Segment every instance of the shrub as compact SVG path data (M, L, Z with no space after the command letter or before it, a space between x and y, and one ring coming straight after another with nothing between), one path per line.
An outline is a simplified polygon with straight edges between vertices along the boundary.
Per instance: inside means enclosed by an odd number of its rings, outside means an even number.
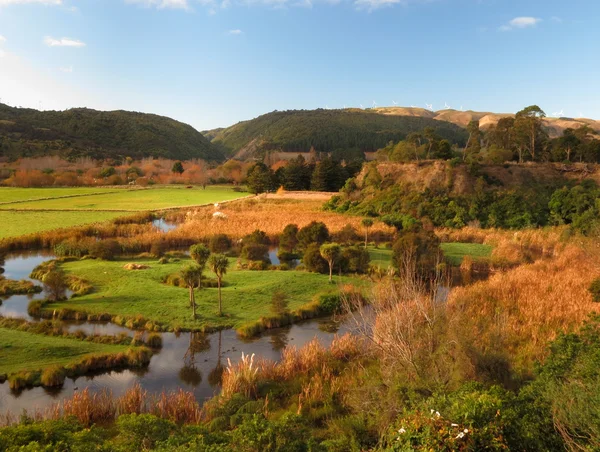
M152 242L150 249L150 253L153 257L157 258L161 258L164 254L166 250L166 243L162 240L157 240Z
M257 229L250 234L243 237L242 241L243 245L270 245L270 240L265 232Z
M303 263L307 270L313 272L327 274L329 271L329 266L326 260L321 256L320 249L320 245L317 243L311 243L306 249L303 256Z
M395 267L400 269L407 264L407 259L413 260L417 270L421 276L427 275L434 271L437 264L441 262L440 240L433 233L425 231L419 232L406 232L400 236L393 246L393 252L392 261Z
M68 287L67 278L65 274L62 270L58 269L54 269L44 275L42 281L44 285L44 288L48 294L50 299L54 301L62 300L66 298L66 291Z
M342 306L341 297L337 294L327 294L319 296L319 308L320 314L328 315L333 314L340 311Z
M93 244L90 249L90 255L97 258L105 260L112 260L119 255L122 251L120 244L115 240L109 239L111 240L104 240L98 241Z
M355 273L364 274L368 272L370 264L370 256L368 251L362 247L354 246L343 249L341 264L342 272L347 273Z
M126 450L148 450L153 448L159 442L167 440L174 429L175 431L175 423L147 414L129 414L120 416L117 421L117 427L119 431L119 440L125 446Z
M43 370L41 376L41 384L46 387L58 387L62 386L66 378L66 374L63 368L59 366L52 366Z
M267 245L249 243L243 246L241 253L241 257L248 260L253 261L262 261L269 262L268 249Z
M292 253L295 249L298 243L297 235L299 231L298 226L294 224L288 224L284 229L282 233L279 238L279 244L280 252Z
M163 343L161 335L156 333L151 333L150 335L149 333L147 340L146 339L146 344L150 347L154 349L158 349L161 348Z
M356 230L352 225L348 224L335 234L336 241L345 245L353 244L360 239Z
M328 241L330 237L328 227L323 223L314 221L299 230L297 236L299 248L305 249L311 244L316 243L320 245Z
M231 239L225 234L216 234L211 237L209 243L209 248L211 252L216 253L223 253L231 249L232 245Z
M593 281L589 289L589 290L592 295L593 301L597 303L600 303L600 278L598 278Z

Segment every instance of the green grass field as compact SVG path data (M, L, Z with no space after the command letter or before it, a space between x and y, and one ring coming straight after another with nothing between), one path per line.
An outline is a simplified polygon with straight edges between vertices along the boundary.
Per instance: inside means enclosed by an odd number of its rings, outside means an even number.
M20 371L38 370L53 365L65 365L79 360L85 355L96 353L116 353L125 351L129 348L125 346L100 344L59 337L53 337L41 335L10 329L0 328L0 374L10 374Z
M247 193L234 192L231 187L208 187L204 190L197 187L190 189L169 186L146 189L120 189L95 187L85 188L0 188L0 238L10 238L32 233L105 221L137 211L157 210L173 207L199 205L225 201L245 197ZM9 204L1 204L6 202L13 202Z
M488 258L490 257L493 249L493 246L474 243L460 243L442 243L441 246L443 253L452 266L460 266L464 257L468 255L472 257L474 260Z
M123 213L115 212L75 212L71 211L59 212L42 212L36 211L28 212L6 211L0 211L0 239L15 237L32 233L60 228L64 228L103 221L110 220L123 215Z
M270 314L269 308L273 291L280 289L289 296L289 309L294 309L312 300L316 294L338 291L338 286L329 284L327 275L293 271L239 271L234 269L236 260L231 258L230 270L224 279L226 286L222 289L224 317L217 316L218 293L216 288L204 288L196 294L198 318L194 323L189 305L187 289L166 285L161 282L162 277L178 272L187 261L160 265L154 260L135 260L136 263L150 265L150 269L135 271L123 270L123 265L131 261L123 260L111 262L95 260L77 261L63 264L64 270L90 281L95 289L93 293L64 302L50 305L52 309L68 308L94 314L107 313L124 317L133 317L140 315L151 321L187 329L199 329L203 326L239 326L246 322L258 320L261 316ZM364 281L358 278L343 277L340 282L364 285ZM215 276L208 271L204 274L211 278Z
M107 193L67 198L58 198L26 202L6 205L0 208L38 210L110 210L137 211L158 210L166 208L192 206L219 202L236 199L248 194L236 192L230 187L216 187L208 187L204 190L198 187L187 189L183 187L164 187L145 189L135 189L129 190L125 189L108 191ZM51 189L52 193L56 193L56 189ZM0 201L2 196L0 190Z
M101 193L112 193L120 190L118 189L110 189L98 187L81 187L59 188L23 188L1 187L0 190L0 204L4 203L37 200L49 198L55 198L67 196L74 196L87 195Z
M384 248L376 248L369 245L368 250L371 260L371 265L380 267L386 269L391 265L392 259L392 250Z

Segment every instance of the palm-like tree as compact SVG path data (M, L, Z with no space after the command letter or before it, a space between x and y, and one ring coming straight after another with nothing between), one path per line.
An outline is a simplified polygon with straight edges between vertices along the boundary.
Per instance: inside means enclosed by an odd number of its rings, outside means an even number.
M204 271L211 253L209 249L205 245L201 244L197 244L190 247L190 255L193 260L197 263L199 267L201 272L200 277L198 284L198 289L200 290L202 286L201 285L202 274Z
M340 245L336 243L328 243L320 246L320 253L323 258L328 262L329 266L329 282L332 283L332 275L334 263L341 257L342 251Z
M365 229L365 241L364 245L365 249L367 248L368 244L368 238L369 228L373 226L374 222L372 219L368 218L364 218L361 223L362 225Z
M189 290L190 305L191 305L193 312L193 319L196 319L196 307L195 300L194 289L199 283L200 278L202 274L201 268L197 265L193 264L185 267L180 270L180 275Z
M210 256L208 263L209 267L215 274L217 278L218 285L219 303L219 316L222 316L222 297L221 293L222 277L226 274L229 265L229 261L227 257L221 254L220 254Z

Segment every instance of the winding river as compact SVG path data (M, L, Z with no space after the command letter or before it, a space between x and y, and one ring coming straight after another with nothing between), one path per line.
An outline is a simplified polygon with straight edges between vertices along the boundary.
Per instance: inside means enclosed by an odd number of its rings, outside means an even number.
M219 374L229 359L233 362L239 361L242 352L274 360L279 360L283 349L289 345L300 347L316 337L327 347L336 335L350 331L349 323L337 322L331 319L319 319L300 323L285 328L275 329L251 340L241 340L233 329L207 335L196 333L162 333L163 348L153 356L148 367L142 370L113 371L97 375L68 379L61 389L33 388L18 392L9 390L8 383L0 384L0 415L10 412L17 415L24 410L31 412L46 409L62 399L70 397L76 392L88 388L92 390L110 389L117 397L137 382L150 393L182 389L193 392L201 403L219 392ZM5 277L13 279L29 279L29 274L39 264L54 257L46 252L7 256L5 264ZM32 296L13 296L5 299L0 307L0 315L8 317L18 317L36 321L27 314L27 305L32 299L45 297L43 293ZM80 329L89 334L133 334L132 330L109 323L63 322L64 326L71 331Z

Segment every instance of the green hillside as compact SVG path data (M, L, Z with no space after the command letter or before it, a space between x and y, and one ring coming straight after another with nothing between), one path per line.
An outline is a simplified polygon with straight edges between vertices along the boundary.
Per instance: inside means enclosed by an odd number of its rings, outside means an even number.
M176 159L186 159L199 158L211 161L219 161L223 159L222 153L199 132L189 125L162 116L134 112L118 111L105 112L88 109L73 109L65 111L39 111L31 109L22 109L0 104L0 157L16 158L21 157L36 157L48 155L59 155L66 158L91 157L99 159L127 157L137 158L148 157L160 157Z
M424 117L385 115L365 110L320 110L277 111L263 115L250 121L241 122L231 127L218 131L204 132L208 136L214 136L213 143L220 146L229 153L233 154L250 147L254 151L274 149L291 152L308 152L312 146L318 151L332 151L340 149L359 149L364 152L374 151L384 146L391 141L398 141L411 132L421 131L426 127L433 127L440 136L449 140L453 143L464 144L467 138L466 132L463 128L445 121L439 121Z

